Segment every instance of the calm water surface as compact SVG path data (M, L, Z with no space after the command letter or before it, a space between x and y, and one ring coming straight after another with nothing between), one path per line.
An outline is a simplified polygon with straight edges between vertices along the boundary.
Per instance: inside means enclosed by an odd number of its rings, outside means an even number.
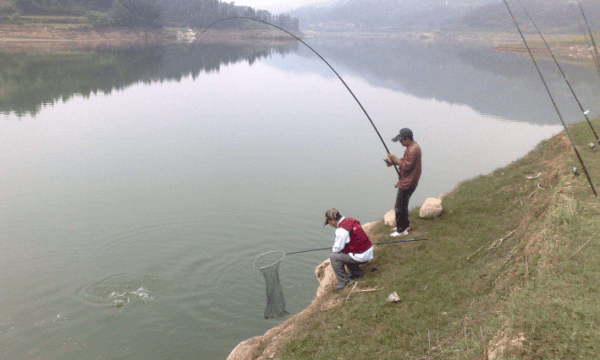
M333 229L322 227L323 213L332 206L364 223L377 220L393 207L395 172L384 165L385 151L370 123L341 83L318 58L295 45L273 49L255 49L205 45L189 58L184 47L104 52L84 59L25 59L2 55L7 68L0 94L1 141L0 146L0 359L223 359L242 340L261 334L285 319L264 320L265 281L251 263L258 255L271 250L295 251L330 246ZM459 182L503 166L527 153L539 142L562 130L526 58L481 48L412 43L378 44L313 44L337 69L367 110L393 153L401 155L404 149L389 140L403 127L411 127L424 153L423 176L410 208L453 189ZM315 266L327 258L327 251L288 256L279 267L288 311L295 315L309 304L316 291ZM598 97L592 71L569 67L584 101ZM559 81L554 88L572 121L580 121Z

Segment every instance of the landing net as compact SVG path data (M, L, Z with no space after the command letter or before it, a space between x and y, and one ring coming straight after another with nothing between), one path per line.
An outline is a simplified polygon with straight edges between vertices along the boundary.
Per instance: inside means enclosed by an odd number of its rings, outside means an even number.
M285 257L285 253L281 251L272 251L259 255L254 262L254 267L262 272L266 282L267 305L264 314L266 319L284 316L289 313L285 310L285 302L283 292L278 273L280 261Z

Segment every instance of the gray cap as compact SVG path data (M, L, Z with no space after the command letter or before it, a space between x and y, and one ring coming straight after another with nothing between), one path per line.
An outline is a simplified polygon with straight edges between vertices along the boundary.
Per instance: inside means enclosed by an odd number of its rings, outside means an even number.
M407 128L402 128L399 132L399 134L391 140L394 142L400 141L408 138L412 138L413 136L413 134L411 130Z

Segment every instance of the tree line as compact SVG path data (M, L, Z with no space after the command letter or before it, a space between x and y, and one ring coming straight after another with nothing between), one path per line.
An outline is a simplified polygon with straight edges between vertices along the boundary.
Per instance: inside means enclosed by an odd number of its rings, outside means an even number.
M257 10L251 7L235 5L234 1L230 3L219 0L0 0L0 22L3 17L23 15L56 15L87 16L90 22L97 27L115 27L160 29L165 26L205 27L213 22L226 18L243 16L275 24L289 31L299 31L299 20L284 14L274 15L265 10ZM247 21L221 21L214 27L221 28L243 29L253 26Z
M246 6L237 6L234 1L229 3L218 0L155 0L156 2L164 12L164 18L169 24L188 27L201 28L221 19L242 16L260 20L280 26L291 31L299 31L299 20L284 14L278 15L274 15L265 10L255 10L254 8ZM224 21L214 26L218 28L244 28L250 26L247 22L235 20L237 21Z

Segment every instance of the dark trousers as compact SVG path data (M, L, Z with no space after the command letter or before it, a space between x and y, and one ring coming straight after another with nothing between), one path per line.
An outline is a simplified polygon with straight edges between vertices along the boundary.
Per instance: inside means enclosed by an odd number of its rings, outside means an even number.
M412 188L408 189L398 189L397 197L396 199L395 208L396 222L397 232L402 232L409 227L408 211L408 207L410 198L414 192L416 188Z
M331 264L339 284L343 284L347 283L352 279L362 276L362 271L359 266L367 262L359 262L355 260L348 254L344 254L340 252L341 253L331 253L330 258ZM345 267L347 267L351 274L346 273Z

